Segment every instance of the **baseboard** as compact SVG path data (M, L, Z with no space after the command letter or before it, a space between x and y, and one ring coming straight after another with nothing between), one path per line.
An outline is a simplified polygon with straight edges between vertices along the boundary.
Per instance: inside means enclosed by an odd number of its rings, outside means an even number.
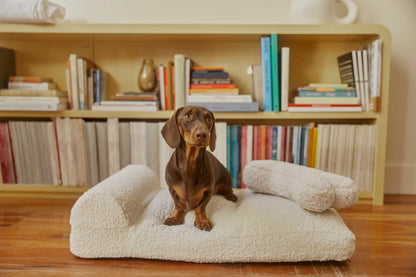
M416 194L416 164L386 164L385 181L385 190L384 190L386 194Z

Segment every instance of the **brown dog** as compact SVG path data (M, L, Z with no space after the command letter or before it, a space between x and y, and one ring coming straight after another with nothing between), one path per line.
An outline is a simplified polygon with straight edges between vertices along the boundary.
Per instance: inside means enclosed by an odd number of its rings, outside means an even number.
M166 167L165 178L175 205L172 216L166 219L164 223L169 226L183 224L186 211L195 210L195 226L201 230L210 231L212 228L212 224L206 214L206 207L212 195L217 194L223 195L226 199L236 202L238 197L232 192L232 181L231 176L227 169L210 153L205 149L209 145L211 150L214 151L216 142L216 136L214 118L213 113L203 107L195 106L188 106L178 109L171 118L166 122L161 131L162 135L169 146L175 149Z

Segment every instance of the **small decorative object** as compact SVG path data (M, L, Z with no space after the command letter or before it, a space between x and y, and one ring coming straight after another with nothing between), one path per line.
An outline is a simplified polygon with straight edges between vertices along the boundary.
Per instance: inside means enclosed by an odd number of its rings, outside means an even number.
M346 24L352 23L356 20L358 13L358 9L356 3L352 0L292 0L291 7L291 15L292 23L299 24L323 24L327 23ZM337 2L343 3L347 7L348 12L346 16L342 18L338 18L335 13Z
M154 90L157 82L156 72L154 66L153 60L151 59L144 59L143 62L142 66L139 73L138 84L140 90L145 92L149 92Z

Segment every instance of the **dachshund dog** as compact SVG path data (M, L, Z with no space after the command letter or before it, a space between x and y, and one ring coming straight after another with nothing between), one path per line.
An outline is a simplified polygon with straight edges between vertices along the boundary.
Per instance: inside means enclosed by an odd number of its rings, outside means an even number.
M185 106L177 110L172 117L166 122L161 131L162 136L170 147L175 149L166 167L165 176L170 192L174 202L174 210L172 216L166 219L164 223L169 226L183 224L186 212L193 210L195 211L195 220L194 225L201 230L210 231L213 226L206 214L206 208L209 201L213 195L218 194L233 202L237 202L237 196L233 193L231 176L229 172L210 152L205 150L208 145L213 152L216 144L216 135L214 118L213 113L203 107L197 106Z

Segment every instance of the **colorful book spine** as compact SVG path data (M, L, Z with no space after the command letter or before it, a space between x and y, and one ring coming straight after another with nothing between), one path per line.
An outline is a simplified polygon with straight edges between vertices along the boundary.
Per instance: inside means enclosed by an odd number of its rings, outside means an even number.
M278 35L276 34L271 34L271 68L272 90L272 101L273 105L272 107L273 111L277 112L280 111L280 99L279 78L279 65L278 44Z
M272 85L271 66L271 62L270 47L271 49L270 37L262 37L261 40L261 55L262 59L263 81L263 95L264 111L271 111L273 110L272 105L273 105L272 94Z

